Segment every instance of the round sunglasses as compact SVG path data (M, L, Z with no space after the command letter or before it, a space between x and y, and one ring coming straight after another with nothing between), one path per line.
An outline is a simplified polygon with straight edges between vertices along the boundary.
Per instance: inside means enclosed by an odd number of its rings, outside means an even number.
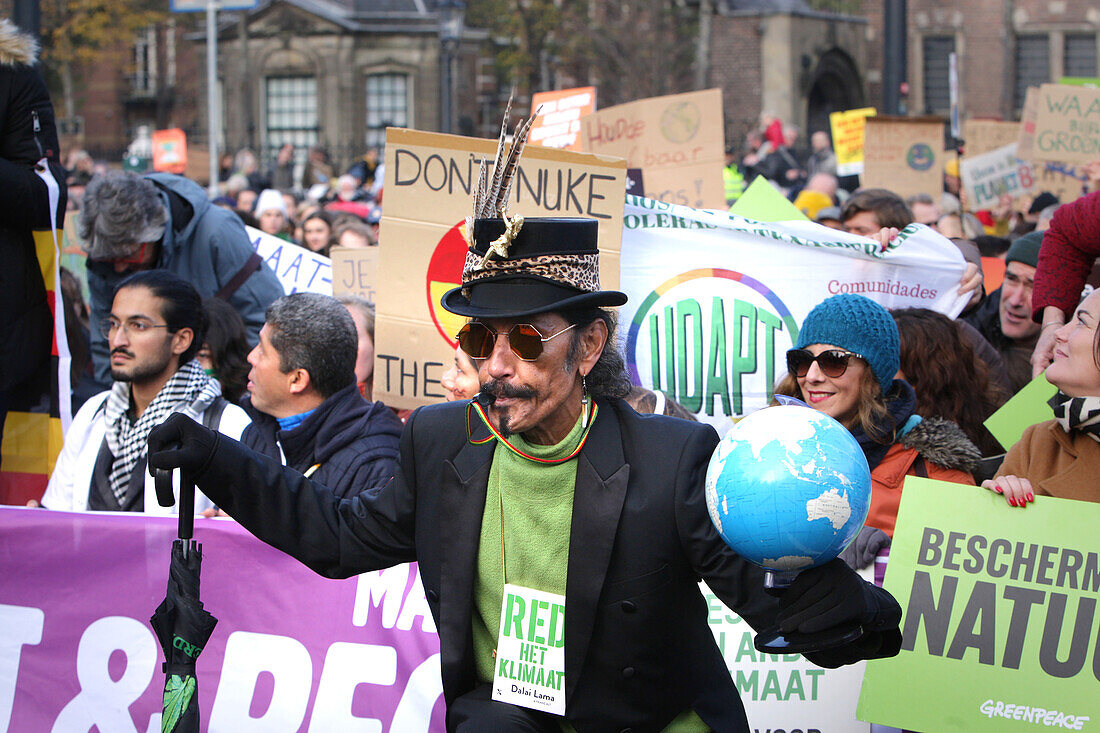
M575 324L571 324L565 328L549 336L544 336L532 324L515 324L506 332L511 352L518 358L525 361L535 361L544 351L544 343L574 328ZM484 359L490 356L494 348L496 337L501 333L493 330L481 322L473 321L464 325L457 334L457 340L460 348L473 359Z
M822 373L829 378L838 378L844 374L852 357L863 359L862 356L853 352L837 349L826 350L815 356L805 349L790 349L786 354L788 372L799 378L805 377L813 363L816 361Z

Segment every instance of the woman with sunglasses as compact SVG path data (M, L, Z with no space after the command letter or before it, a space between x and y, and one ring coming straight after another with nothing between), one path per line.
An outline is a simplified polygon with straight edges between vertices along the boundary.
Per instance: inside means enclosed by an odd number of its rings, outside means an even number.
M1053 409L1054 419L1028 427L1018 442L1010 448L995 478L983 482L983 487L1002 493L1010 506L1021 508L1032 502L1036 494L1086 501L1100 501L1095 477L1100 467L1100 327L1100 291L1093 291L1078 307L1071 321L1055 329L1052 362L1045 372L1046 379L1059 390L1049 403Z
M802 324L795 348L787 352L788 372L777 385L775 393L795 397L839 421L850 430L862 448L871 470L872 492L870 509L864 531L853 545L869 544L872 527L892 537L904 479L909 475L973 485L972 471L981 454L956 424L941 418L922 418L915 412L916 396L911 385L895 377L899 368L900 341L896 324L887 309L863 296L843 293L828 298L813 309ZM874 551L862 556L860 566L873 561ZM885 546L885 538L880 537L878 545Z

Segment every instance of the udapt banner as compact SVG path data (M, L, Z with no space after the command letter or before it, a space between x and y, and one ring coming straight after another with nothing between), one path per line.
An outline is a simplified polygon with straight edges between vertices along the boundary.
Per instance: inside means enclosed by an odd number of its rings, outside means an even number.
M628 196L623 223L621 288L630 298L620 310L620 336L624 344L628 368L635 383L666 393L722 433L732 425L731 419L767 405L777 378L785 372L785 352L794 346L800 325L811 309L828 296L844 292L866 295L889 308L924 307L957 316L966 301L956 293L965 263L955 244L919 223L905 228L884 252L874 241L801 220L765 224L723 212L704 211Z
M472 212L471 186L476 180L481 159L495 156L497 141L393 128L387 129L385 198L378 275L374 396L393 407L410 408L443 400L444 395L438 381L453 358L456 334L466 319L446 312L439 304L444 292L459 285L468 244L463 233L465 218ZM525 147L510 197L510 213L526 216L586 217L598 219L601 285L605 289L617 289L626 167L620 159L530 145Z
M438 639L415 563L343 580L327 580L253 537L233 521L198 518L194 537L203 543L202 601L219 622L197 663L198 695L204 731L264 732L386 730L416 733L445 730ZM148 621L165 594L176 520L123 513L75 513L4 507L0 511L0 730L81 733L91 730L137 733L160 730L164 679L161 650Z
M858 712L861 720L922 731L1092 731L1100 729L1100 668L1096 638L1096 610L1100 587L1100 545L1094 529L1100 521L1100 505L1040 496L1024 510L1008 506L1002 495L979 488L910 477L906 480L884 584L904 610L902 650L896 658L868 662Z

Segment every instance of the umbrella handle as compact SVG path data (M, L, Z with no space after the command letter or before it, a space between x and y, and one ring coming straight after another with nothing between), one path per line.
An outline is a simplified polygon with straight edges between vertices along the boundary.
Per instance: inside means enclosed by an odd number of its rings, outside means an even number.
M194 503L195 488L194 482L189 480L187 476L181 474L181 482L178 513L178 539L189 540L193 537ZM173 471L162 469L153 469L155 487L158 503L167 508L176 504L172 482Z

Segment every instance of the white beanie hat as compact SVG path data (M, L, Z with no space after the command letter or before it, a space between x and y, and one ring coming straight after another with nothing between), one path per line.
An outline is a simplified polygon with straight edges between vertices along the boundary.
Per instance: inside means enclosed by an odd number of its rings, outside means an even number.
M254 207L254 213L257 217L261 216L266 211L273 209L280 211L284 217L288 216L287 207L282 195L279 191L272 189L266 189L261 192L256 201Z

